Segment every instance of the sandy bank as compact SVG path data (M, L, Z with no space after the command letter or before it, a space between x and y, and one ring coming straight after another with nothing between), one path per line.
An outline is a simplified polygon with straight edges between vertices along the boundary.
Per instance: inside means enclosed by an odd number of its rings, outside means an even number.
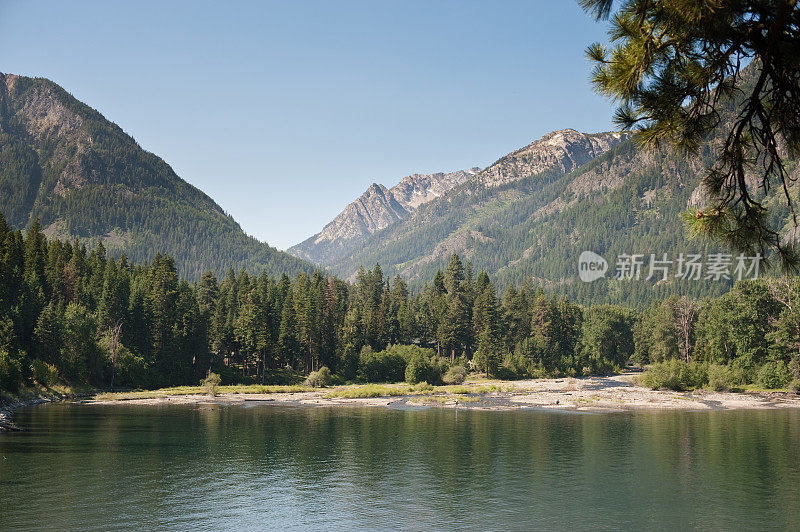
M233 404L256 403L303 406L380 406L384 407L425 406L448 408L495 410L509 410L525 408L603 412L623 411L645 409L715 410L800 408L800 394L756 392L737 393L700 390L691 392L656 391L633 384L634 375L624 374L606 377L551 379L516 381L468 382L454 394L451 388L441 387L428 392L400 393L404 388L400 386L393 390L394 395L362 398L336 397L342 393L359 387L357 385L291 393L229 393L216 396L189 394L127 399L122 401L113 397L83 401L92 404L185 404L192 403Z

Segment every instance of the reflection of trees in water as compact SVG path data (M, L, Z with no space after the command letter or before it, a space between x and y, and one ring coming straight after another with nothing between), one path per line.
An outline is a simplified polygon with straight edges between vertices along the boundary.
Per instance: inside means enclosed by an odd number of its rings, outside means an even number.
M467 528L486 528L488 523L509 523L510 528L610 527L651 528L683 528L690 526L746 527L767 521L787 528L799 518L800 413L796 411L634 412L615 414L560 414L532 410L504 411L338 407L305 408L200 404L143 406L49 406L18 412L15 419L28 430L26 440L0 438L0 453L9 458L0 465L0 495L8 495L6 478L21 478L32 484L19 493L47 498L52 471L58 472L58 498L40 507L39 520L57 507L68 523L103 522L110 510L142 526L157 526L165 514L186 518L223 511L283 517L307 524L329 518L367 528L444 526L449 523Z

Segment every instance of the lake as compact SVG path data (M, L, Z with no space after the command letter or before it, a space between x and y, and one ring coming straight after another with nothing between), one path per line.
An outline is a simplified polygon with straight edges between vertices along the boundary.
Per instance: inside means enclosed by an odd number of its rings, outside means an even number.
M0 434L0 528L99 529L221 529L467 529L471 530L669 529L753 530L797 528L800 518L800 410L700 412L647 411L609 414L582 414L531 410L499 411L341 407L302 407L200 405L116 406L80 405L63 403L18 409L13 420L27 431Z

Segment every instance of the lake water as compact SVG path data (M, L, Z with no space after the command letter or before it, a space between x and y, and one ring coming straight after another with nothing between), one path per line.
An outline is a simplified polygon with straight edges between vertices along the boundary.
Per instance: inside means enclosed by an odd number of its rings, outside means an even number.
M471 529L475 530L678 529L744 530L797 529L800 522L800 411L644 412L617 414L575 414L526 410L498 412L435 409L405 410L386 408L296 408L256 405L95 406L56 404L17 410L14 421L26 432L0 434L0 528L99 529L231 529Z

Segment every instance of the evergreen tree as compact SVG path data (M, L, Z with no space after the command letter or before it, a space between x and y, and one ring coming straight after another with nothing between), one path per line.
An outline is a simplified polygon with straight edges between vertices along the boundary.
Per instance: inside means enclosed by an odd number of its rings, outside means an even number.
M96 340L97 322L94 316L84 307L77 303L70 303L67 307L64 314L64 327L62 355L64 359L64 367L68 375L81 383L101 382L103 368Z
M618 307L610 306L603 306L590 308L585 314L583 323L581 339L583 359L592 372L603 372L623 367L626 362L634 353L632 321L629 311Z
M278 347L282 363L292 367L296 367L296 359L299 353L299 343L296 336L297 326L295 315L295 307L292 292L291 290L287 290L285 299L283 305L278 337Z
M39 315L34 333L35 339L35 344L34 355L41 360L51 364L58 364L60 361L60 355L62 346L64 339L64 328L63 319L61 311L55 302L51 301L43 310L41 314Z
M115 259L110 259L104 273L104 279L102 292L99 304L99 318L101 326L108 328L113 327L127 320L127 312L129 304L129 297L130 283L127 271L123 268L118 268Z
M797 31L800 22L800 4L793 0L744 0L733 2L699 2L691 0L623 0L610 23L611 50L600 44L593 44L586 53L597 64L592 79L598 91L621 103L614 120L624 128L636 128L638 141L654 147L666 142L693 154L700 153L713 133L720 141L717 160L702 182L710 204L691 217L693 230L706 232L751 255L771 249L779 252L788 267L796 268L798 259L791 245L787 245L782 221L770 214L760 192L775 186L784 193L784 205L792 207L790 168L785 156L800 153L800 54ZM613 0L580 0L585 9L601 20L611 17ZM723 120L721 113L728 106L733 107L732 120ZM750 173L757 166L757 176Z

